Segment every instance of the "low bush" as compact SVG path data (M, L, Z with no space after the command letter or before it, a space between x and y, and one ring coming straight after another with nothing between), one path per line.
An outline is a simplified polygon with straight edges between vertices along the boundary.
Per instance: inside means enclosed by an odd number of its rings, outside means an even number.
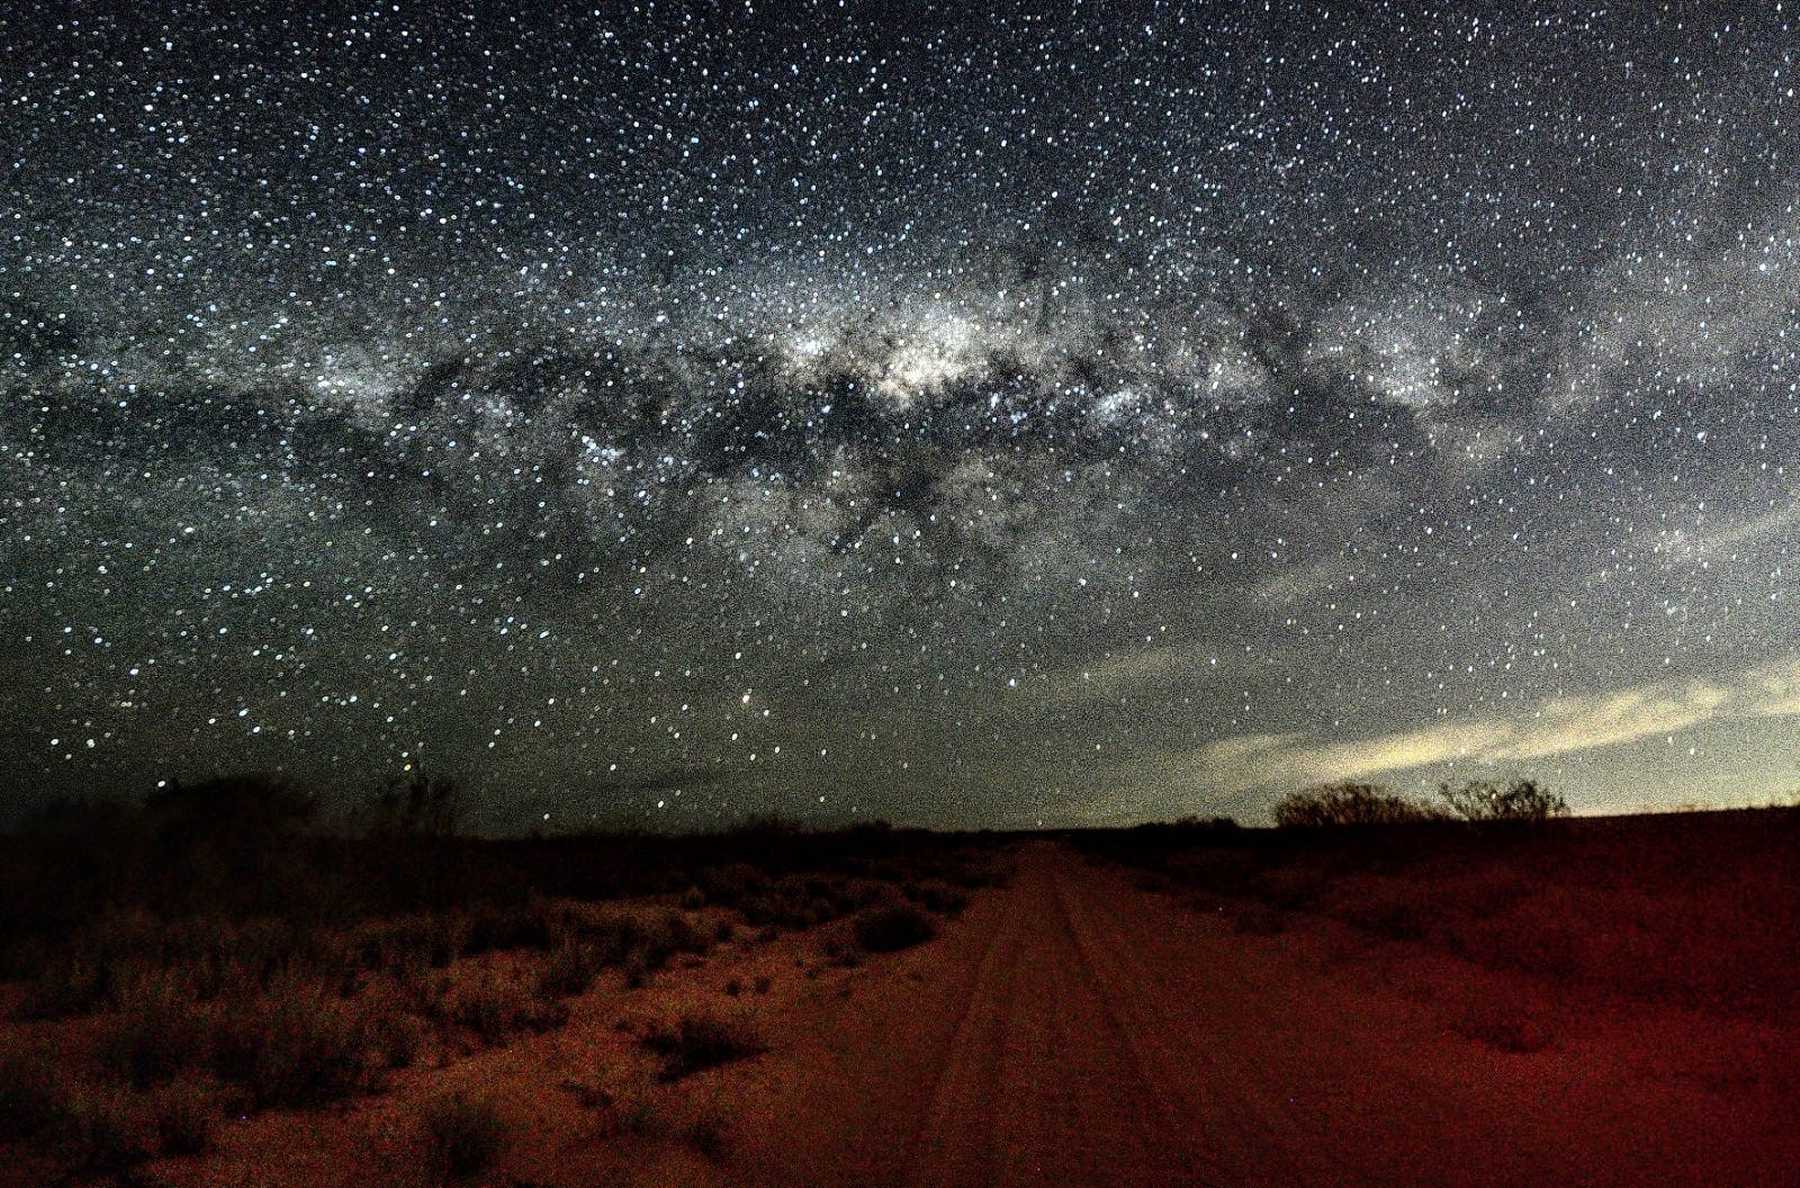
M366 1083L368 1048L366 1022L359 1012L319 982L293 977L282 980L265 998L221 1004L215 1015L210 1055L214 1071L223 1080L240 1085L248 1091L254 1108L295 1108L321 1105L353 1095Z
M445 1000L445 1010L452 1021L473 1031L487 1044L500 1044L512 1033L523 1030L541 1032L553 1029L568 1020L568 1009L560 1003L535 996L516 982L493 971L481 971L458 985Z
M389 1008L372 1011L365 1018L365 1034L369 1049L387 1069L400 1069L410 1067L416 1062L425 1040L425 1029L421 1021L394 1003Z
M179 1081L160 1090L151 1101L152 1116L161 1152L171 1155L197 1155L209 1150L213 1140L214 1112L212 1102L203 1088L189 1081Z
M553 910L545 903L535 900L524 904L510 905L481 904L468 916L465 953L476 954L497 950L524 948L544 950L551 948L557 936Z
M508 1127L490 1102L474 1100L457 1093L428 1102L423 1108L421 1118L431 1168L443 1179L467 1179L489 1169L504 1150L508 1140Z
M664 1058L661 1073L663 1080L672 1081L702 1070L760 1054L767 1050L766 1045L746 1021L703 1013L686 1013L672 1024L653 1027L643 1038L643 1044Z
M149 1158L151 1153L144 1127L134 1112L130 1096L119 1090L83 1086L70 1089L63 1098L58 1116L53 1127L59 1151L77 1173L95 1176L120 1176Z
M538 970L536 986L538 996L542 998L557 998L577 996L586 992L592 984L599 967L598 953L593 946L572 936L565 936L563 940L548 956Z
M110 969L103 961L88 953L74 952L59 955L46 962L28 982L18 1010L19 1017L26 1020L62 1018L88 1014L103 1008L110 1000Z
M953 916L961 912L968 904L968 896L966 892L941 880L931 879L915 884L909 884L903 889L906 897L934 912Z
M937 925L930 915L916 906L907 904L873 909L860 914L854 919L853 929L857 944L866 951L881 953L897 951L929 941L936 935Z
M121 1015L101 1039L100 1054L103 1063L140 1090L169 1080L189 1066L204 1060L205 1032L190 991L173 974L167 974L136 989Z
M61 1114L66 1091L62 1077L54 1064L44 1057L14 1052L0 1053L0 1141L12 1141L36 1138L47 1132Z

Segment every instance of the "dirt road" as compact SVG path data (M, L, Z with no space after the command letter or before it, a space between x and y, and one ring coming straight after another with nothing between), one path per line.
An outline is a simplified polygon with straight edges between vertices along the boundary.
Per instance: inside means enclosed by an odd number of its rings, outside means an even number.
M775 1026L774 1054L728 1074L717 1090L736 1115L723 1181L836 1184L1728 1184L1792 1184L1800 1163L1792 1033L1658 1009L1564 1005L1551 1044L1536 1052L1508 1052L1459 1033L1455 1022L1469 1011L1494 1010L1529 989L1462 963L1380 948L1309 922L1274 937L1239 936L1226 920L1135 888L1123 872L1089 866L1072 852L1043 844L1025 851L1012 887L985 896L936 944L865 968L798 1001Z

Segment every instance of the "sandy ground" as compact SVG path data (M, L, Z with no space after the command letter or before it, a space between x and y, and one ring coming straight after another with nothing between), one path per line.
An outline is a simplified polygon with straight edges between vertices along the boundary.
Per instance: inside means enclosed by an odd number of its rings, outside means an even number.
M422 1183L413 1111L420 1099L455 1087L494 1096L517 1136L489 1184L1131 1184L1774 1185L1800 1182L1800 1028L1549 994L1545 987L1308 919L1275 936L1239 936L1225 915L1197 911L1057 846L1027 847L1010 888L982 893L936 943L846 970L818 962L816 936L724 947L702 965L671 970L640 991L609 982L577 1002L568 1028L434 1068L399 1073L390 1092L329 1113L261 1117L226 1126L219 1154L155 1165L165 1181L186 1185ZM633 1035L639 1020L697 1004L751 1016L771 1045L769 1054L662 1086ZM1523 1002L1549 1020L1547 1046L1517 1053L1468 1036L1467 1022ZM726 997L726 980L770 977L769 993Z

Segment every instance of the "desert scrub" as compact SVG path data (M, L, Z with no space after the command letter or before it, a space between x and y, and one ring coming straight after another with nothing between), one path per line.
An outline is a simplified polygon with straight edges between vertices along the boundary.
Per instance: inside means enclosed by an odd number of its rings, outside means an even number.
M968 904L968 896L965 892L941 880L929 879L916 884L907 884L903 890L907 898L934 912L953 916L960 913Z
M560 1003L539 998L517 983L492 970L483 970L459 984L445 1000L445 1009L451 1021L469 1029L488 1044L498 1044L514 1031L527 1030L538 1032L550 1030L567 1021L568 1009Z
M123 1174L152 1155L141 1120L133 1111L131 1097L119 1089L79 1086L65 1092L53 1128L58 1150L76 1172L98 1176Z
M40 1055L11 1052L0 1055L0 1141L24 1140L39 1137L47 1131L61 1114L66 1091L61 1074L50 1060Z
M170 971L160 977L140 982L131 991L123 1012L101 1039L100 1054L103 1064L141 1090L169 1080L192 1064L204 1059L205 1029L188 986Z
M504 1150L508 1139L508 1129L491 1102L470 1099L459 1092L432 1100L423 1107L421 1117L429 1165L440 1178L458 1180L470 1178L490 1168Z
M467 954L518 948L546 950L552 946L558 932L557 910L547 902L534 898L525 903L513 905L480 904L469 914L464 949Z
M536 988L539 997L548 999L577 996L586 992L592 984L600 964L598 952L594 946L571 935L565 935L556 948L551 951L537 972Z
M210 1149L213 1137L214 1113L212 1102L204 1089L190 1081L178 1081L159 1091L150 1101L151 1114L161 1152L170 1155L198 1155Z
M672 1023L653 1026L643 1037L643 1044L662 1057L661 1077L667 1081L673 1081L699 1071L761 1054L768 1048L752 1027L743 1019L690 1011Z
M83 953L60 954L47 962L28 983L17 1014L22 1019L56 1019L91 1013L107 1004L110 999L111 968L106 959Z
M419 1019L395 1005L392 1009L375 1010L365 1016L365 1037L370 1050L387 1069L401 1069L410 1067L417 1061L425 1039L425 1028Z
M936 935L936 923L926 911L910 904L870 909L854 919L853 930L858 946L870 952L894 952L929 941Z
M307 1107L321 1105L353 1095L364 1085L367 1072L368 1027L361 1012L315 980L287 976L264 997L220 1004L213 1017L211 1063L220 1079L247 1088L255 1108Z

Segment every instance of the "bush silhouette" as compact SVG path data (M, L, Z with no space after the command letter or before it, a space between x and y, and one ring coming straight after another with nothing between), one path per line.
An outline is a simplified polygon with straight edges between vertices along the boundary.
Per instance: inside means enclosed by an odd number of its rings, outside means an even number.
M1562 797L1549 791L1532 779L1520 778L1503 787L1492 781L1468 781L1459 789L1445 784L1440 786L1440 795L1455 814L1470 822L1502 822L1539 823L1554 817L1567 815L1569 808Z
M1277 825L1284 828L1305 828L1410 824L1446 819L1444 813L1433 806L1395 795L1383 786L1345 781L1291 793L1278 802L1273 811Z

